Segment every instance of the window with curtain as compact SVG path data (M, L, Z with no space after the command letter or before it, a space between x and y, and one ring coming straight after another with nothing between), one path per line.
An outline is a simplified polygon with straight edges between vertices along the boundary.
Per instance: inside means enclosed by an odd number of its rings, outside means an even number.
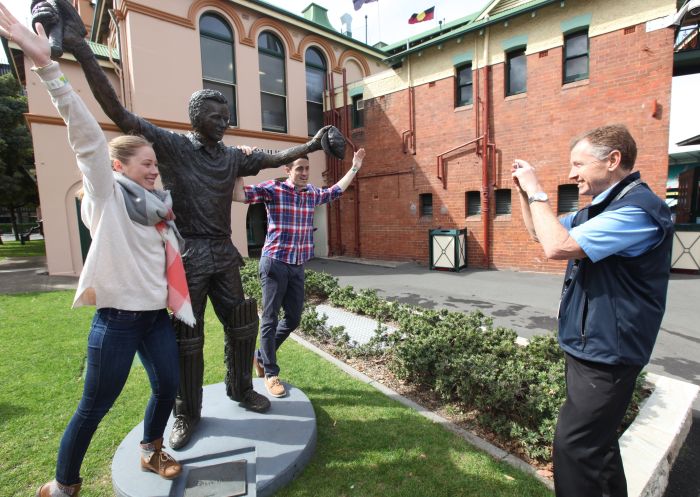
M362 94L359 94L352 97L352 103L351 116L352 128L359 128L364 126L364 108L363 103L364 103Z
M579 211L578 205L579 201L578 186L573 184L558 185L558 197L557 208L558 214L564 214Z
M479 191L469 191L465 192L466 212L466 216L475 216L481 214L481 196Z
M527 59L525 53L525 48L511 51L506 54L506 96L518 94L526 92L527 86Z
M270 32L262 32L258 39L259 69L261 96L262 129L268 131L287 133L287 112L285 57L285 53L283 45L277 36Z
M230 126L237 126L237 116L235 58L234 52L233 33L227 22L217 15L208 13L202 16L199 21L200 35L200 46L202 65L203 88L220 91L227 98L230 114Z
M306 81L307 109L308 135L313 136L323 125L323 93L326 76L326 70L327 66L325 58L318 49L311 47L306 50L305 57Z
M511 189L497 189L495 192L495 200L496 204L495 215L507 215L511 214Z
M433 213L433 197L431 193L419 194L420 216L427 216L432 217Z
M566 35L564 39L564 47L563 54L564 58L563 65L563 82L566 83L589 78L589 49L588 30Z
M472 67L471 63L455 67L456 74L455 77L456 78L455 93L455 107L467 105L472 103L473 97Z

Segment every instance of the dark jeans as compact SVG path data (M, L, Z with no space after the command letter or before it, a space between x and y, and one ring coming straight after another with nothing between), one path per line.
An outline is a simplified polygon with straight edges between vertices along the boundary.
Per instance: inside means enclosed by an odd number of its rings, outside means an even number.
M80 469L84 457L97 426L110 409L121 392L129 374L136 352L149 377L152 393L145 411L143 442L151 442L162 437L176 395L178 384L178 353L175 337L168 314L164 309L153 311L127 311L110 308L100 308L95 314L88 339L87 364L83 394L78 406L63 435L59 448L55 479L66 486L80 482Z
M567 398L560 411L555 433L553 453L555 490L557 497L627 497L627 485L617 437L617 433L633 393L636 379L643 367L636 365L611 365L581 360L566 354L566 374Z
M303 309L304 297L304 264L294 265L267 257L261 257L259 265L259 272L261 283L263 299L263 307L261 323L261 331L260 348L255 355L264 367L266 377L279 376L280 369L276 360L276 352L292 331L297 328L300 322ZM278 320L280 308L284 309L284 316L283 320Z

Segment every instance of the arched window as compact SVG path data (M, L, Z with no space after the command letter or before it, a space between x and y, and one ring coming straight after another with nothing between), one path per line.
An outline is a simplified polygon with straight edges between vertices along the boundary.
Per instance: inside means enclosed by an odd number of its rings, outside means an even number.
M212 14L204 14L200 19L199 25L200 29L200 45L202 65L203 88L217 90L224 94L228 101L230 114L230 122L231 126L237 126L236 83L233 35L230 27L220 16Z
M281 132L287 132L285 54L284 48L278 37L269 32L262 32L258 39L259 69L261 96L262 130Z
M326 76L326 60L319 50L315 48L308 48L305 54L306 81L308 135L313 136L323 125L323 93Z

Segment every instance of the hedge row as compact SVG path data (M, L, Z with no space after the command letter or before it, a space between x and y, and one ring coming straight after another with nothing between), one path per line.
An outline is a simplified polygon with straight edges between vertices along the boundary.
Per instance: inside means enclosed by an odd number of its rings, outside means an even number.
M431 310L381 299L374 290L355 291L351 286L340 287L336 278L326 274L306 270L306 301L329 300L332 305L373 318L380 324L370 343L361 347L354 346L342 327L330 327L316 314L314 306L307 304L300 327L301 331L333 347L339 356L382 355L388 366L398 378L435 391L446 401L461 404L465 409L477 411L477 421L481 427L492 432L504 442L515 443L529 457L542 462L551 460L551 448L558 411L565 397L564 357L553 334L534 337L526 348L515 344L517 335L513 330L494 326L491 318L478 311L467 313L442 310ZM249 260L242 272L246 294L261 299L256 260ZM627 414L626 424L633 419L643 395L643 376L639 377L633 401ZM389 334L383 324L389 322L399 325L397 333Z

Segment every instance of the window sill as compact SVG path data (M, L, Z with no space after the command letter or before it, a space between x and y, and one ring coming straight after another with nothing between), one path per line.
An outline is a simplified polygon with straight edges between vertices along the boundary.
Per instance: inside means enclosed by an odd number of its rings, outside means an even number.
M494 217L494 221L497 222L506 222L511 221L511 214L499 214Z
M523 92L518 94L512 95L507 95L504 100L507 101L511 101L516 100L523 99L527 97L527 92Z
M562 90L566 90L583 86L586 86L590 84L590 80L587 78L588 79L584 79L567 83L563 84L562 86Z
M460 106L454 108L454 112L461 112L465 111L472 110L474 106L473 103L469 103L471 104L468 104Z
M465 218L466 221L469 222L480 222L481 220L481 216L480 214L476 214L474 215L470 215Z

